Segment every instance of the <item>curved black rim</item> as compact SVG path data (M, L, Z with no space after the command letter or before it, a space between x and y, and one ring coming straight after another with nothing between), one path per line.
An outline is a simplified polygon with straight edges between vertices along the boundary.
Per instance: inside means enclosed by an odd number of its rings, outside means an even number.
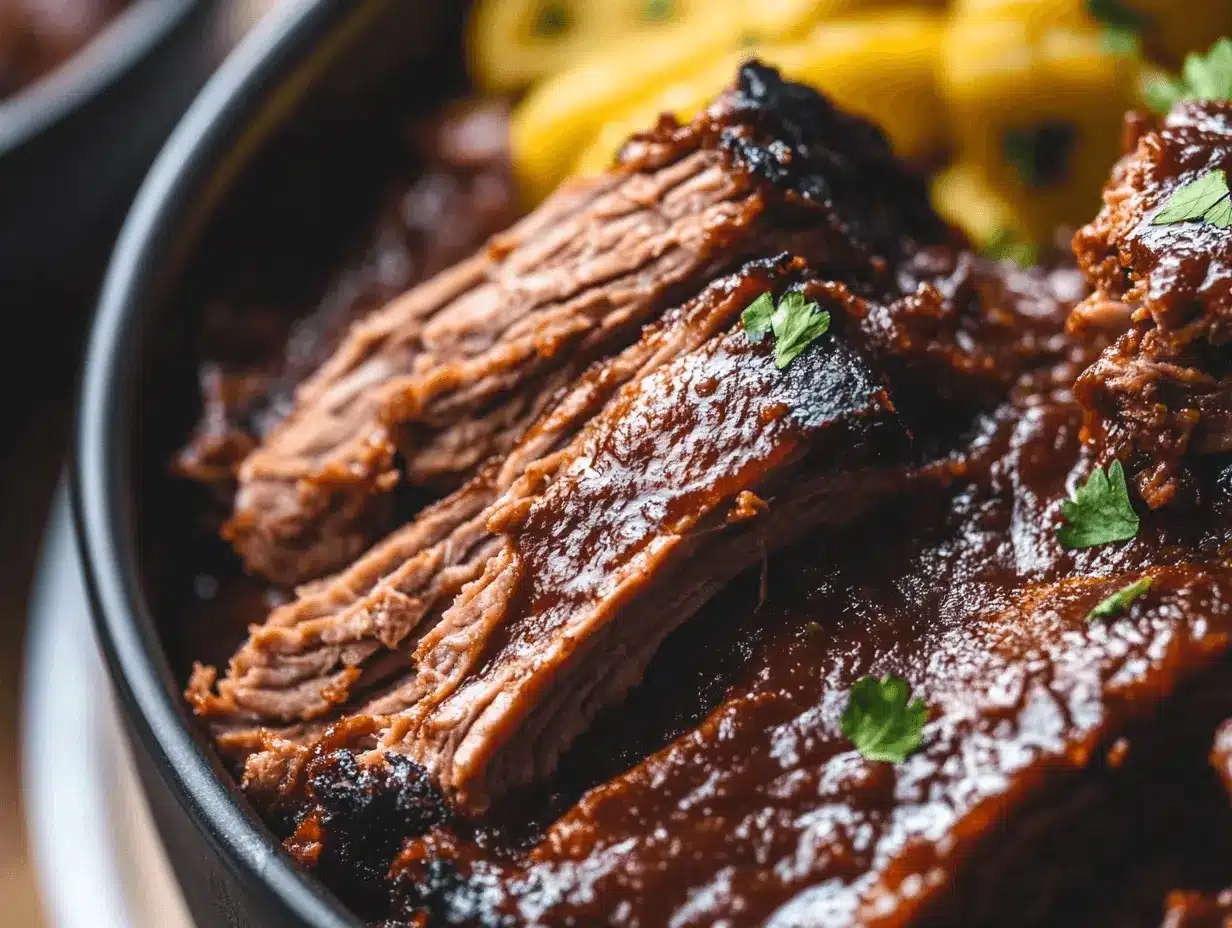
M194 736L141 585L133 520L130 456L136 344L162 273L173 258L175 232L192 223L191 211L220 160L272 92L327 32L365 7L350 0L291 0L257 26L209 82L165 146L140 191L119 238L102 291L83 372L73 467L73 511L94 618L113 680L129 712L133 732L203 836L245 883L271 894L289 918L312 928L335 928L360 924L329 894L297 868L272 836L217 774L215 764Z
M106 91L132 69L175 29L203 0L139 0L121 13L76 54L52 71L6 99L0 100L0 157L23 146Z

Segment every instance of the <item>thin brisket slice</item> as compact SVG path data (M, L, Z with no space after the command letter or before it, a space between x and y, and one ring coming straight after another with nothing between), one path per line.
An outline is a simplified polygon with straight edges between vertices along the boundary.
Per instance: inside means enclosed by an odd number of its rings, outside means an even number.
M198 710L228 732L226 743L243 754L244 728L258 725L299 723L323 717L348 696L363 675L360 669L380 653L394 651L422 625L432 625L466 583L480 576L488 559L500 549L500 538L488 525L497 503L524 498L552 479L561 451L624 384L644 377L731 326L745 307L764 291L781 292L800 272L800 262L785 258L750 264L737 273L716 281L683 307L668 312L637 341L616 356L592 366L501 462L490 465L463 487L384 540L338 576L306 586L295 601L274 611L232 658L226 677L214 687L215 671L204 667L195 674L188 696ZM406 656L385 663L385 675L406 673Z
M741 571L818 524L846 522L889 491L902 476L904 433L883 384L845 338L825 336L784 371L776 370L770 345L753 343L737 328L633 384L581 434L560 465L560 476L540 493L509 501L489 522L502 541L478 582L468 585L415 652L416 674L402 690L371 707L381 714L404 707L381 738L383 746L409 755L429 771L452 802L471 812L483 811L493 799L551 773L559 756L596 714L634 686L662 640ZM804 287L807 294L825 299L822 287Z
M895 160L879 133L864 122L837 112L813 90L784 82L771 70L751 63L741 68L736 85L686 127L668 120L627 146L618 169L600 179L569 185L478 255L404 295L355 326L331 358L298 391L293 411L242 464L229 536L251 571L288 586L342 568L391 527L392 489L400 479L424 486L454 489L490 456L507 452L558 390L593 361L634 341L642 325L746 261L787 251L803 255L834 279L871 279L908 239L937 240L947 235L930 211L918 180Z
M1130 153L1118 164L1104 193L1104 207L1095 220L1075 236L1075 254L1097 290L1071 320L1077 329L1108 322L1129 328L1076 383L1073 391L1087 411L1086 430L1108 458L1119 457L1135 474L1143 500L1153 509L1169 504L1184 481L1187 454L1232 451L1232 230L1204 220L1155 225L1151 222L1178 189L1218 169L1232 173L1232 102L1181 103L1157 125L1143 132Z

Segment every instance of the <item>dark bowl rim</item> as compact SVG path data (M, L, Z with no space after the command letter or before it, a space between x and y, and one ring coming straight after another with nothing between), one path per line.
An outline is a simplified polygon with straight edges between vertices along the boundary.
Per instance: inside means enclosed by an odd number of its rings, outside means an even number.
M204 0L133 0L131 5L117 14L77 52L49 72L0 101L0 159L24 147L104 94L163 42Z
M293 0L269 15L246 37L206 85L167 142L143 184L121 232L105 278L90 335L80 385L71 482L73 516L93 618L113 685L125 709L130 731L209 846L250 886L258 886L298 923L311 928L336 928L361 924L336 899L300 869L218 773L216 764L192 730L178 682L171 675L141 583L129 488L134 363L141 326L163 274L174 255L173 231L191 222L190 208L199 200L261 105L269 103L282 78L304 63L319 37L371 4L342 0Z

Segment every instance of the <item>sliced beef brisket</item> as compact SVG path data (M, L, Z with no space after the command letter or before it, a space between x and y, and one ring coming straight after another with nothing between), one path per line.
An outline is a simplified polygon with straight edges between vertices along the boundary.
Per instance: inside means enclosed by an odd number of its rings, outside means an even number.
M250 570L288 586L342 567L389 528L390 491L398 480L448 488L461 484L488 456L507 452L558 390L593 360L632 342L643 324L747 260L791 250L841 279L873 279L907 240L937 241L947 235L930 210L920 182L895 160L876 129L836 111L814 91L784 82L772 71L752 63L741 68L737 84L686 127L668 121L628 145L619 167L606 177L568 186L474 258L423 284L356 325L331 358L298 390L293 411L242 464L230 536Z
M414 679L376 711L401 710L382 738L383 744L412 757L431 772L453 802L474 813L494 799L551 773L559 756L596 713L634 686L662 640L735 575L817 524L848 521L901 481L903 435L884 385L842 338L826 338L780 373L768 345L756 345L737 329L640 380L587 428L560 463L560 477L530 498L508 501L489 523L501 536L500 550L488 561L483 577L466 588L416 650Z
M1093 322L1124 319L1130 327L1075 384L1075 392L1087 411L1087 431L1109 457L1119 457L1136 475L1141 496L1154 509L1172 501L1184 477L1183 460L1187 454L1232 450L1232 369L1229 341L1232 336L1232 230L1201 220L1158 225L1152 222L1176 190L1216 170L1232 172L1232 102L1183 103L1137 139L1132 151L1118 164L1104 194L1104 207L1096 219L1075 236L1075 253L1097 292L1074 314L1075 327L1081 329Z
M221 722L238 748L237 725L306 722L329 713L360 679L359 668L379 651L397 650L422 624L430 628L466 582L479 578L488 559L500 549L500 538L488 525L495 511L532 494L553 477L562 450L626 383L637 381L733 325L742 310L764 291L779 293L802 272L801 262L784 259L750 264L740 272L716 281L683 307L669 312L634 344L611 359L594 364L499 464L491 465L460 489L390 536L338 576L304 587L294 602L274 611L233 658L226 677L213 692L215 672L204 667L195 675L188 694L200 713ZM404 658L391 671L402 674L407 666Z

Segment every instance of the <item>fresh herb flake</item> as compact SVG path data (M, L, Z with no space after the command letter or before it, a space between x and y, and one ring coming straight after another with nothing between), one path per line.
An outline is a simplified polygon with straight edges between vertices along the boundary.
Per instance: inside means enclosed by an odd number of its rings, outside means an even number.
M1232 210L1229 206L1229 199L1232 195L1224 170L1220 169L1209 172L1195 180L1178 188L1172 193L1163 207L1151 220L1150 225L1168 225L1187 221L1204 220L1225 229L1232 225Z
M772 327L775 338L775 364L780 370L785 369L810 344L828 331L830 323L830 313L820 311L818 304L806 302L802 293L792 291L782 298L772 317Z
M1179 78L1165 77L1148 79L1141 89L1143 99L1151 109L1159 113L1167 113L1176 104L1184 100L1232 100L1232 38L1224 37L1215 42L1205 55L1198 53L1191 53L1187 56Z
M1203 216L1206 221L1221 228L1232 228L1232 197L1225 197L1206 211Z
M1099 602L1087 615L1087 621L1113 618L1125 611L1136 599L1149 590L1152 582L1150 577L1145 576L1123 587Z
M872 761L901 763L921 745L924 726L930 713L920 698L908 704L910 693L907 681L888 675L882 679L869 675L852 685L849 704L840 719L840 729L865 759Z
M1191 54L1187 56L1182 69L1182 77L1192 92L1194 99L1205 100L1232 100L1232 38L1224 37L1214 43L1206 56Z
M987 239L981 248L981 254L993 260L1007 260L1012 261L1022 268L1029 268L1039 264L1039 250L1035 244L1018 238L1010 229L999 228Z
M761 295L742 312L741 317L742 324L749 338L755 342L761 341L766 334L771 331L773 313L775 309L771 293L767 291Z
M1106 474L1100 467L1094 470L1083 486L1077 488L1073 498L1062 502L1062 513L1068 524L1056 528L1056 534L1062 546L1067 549L1087 548L1135 538L1139 529L1139 519L1130 502L1123 467L1119 461L1113 461Z
M820 310L816 302L807 302L800 292L791 292L784 295L775 308L771 294L767 292L760 296L741 313L742 325L751 341L760 342L769 331L773 334L775 343L775 364L780 370L784 369L812 343L829 329L831 314Z

